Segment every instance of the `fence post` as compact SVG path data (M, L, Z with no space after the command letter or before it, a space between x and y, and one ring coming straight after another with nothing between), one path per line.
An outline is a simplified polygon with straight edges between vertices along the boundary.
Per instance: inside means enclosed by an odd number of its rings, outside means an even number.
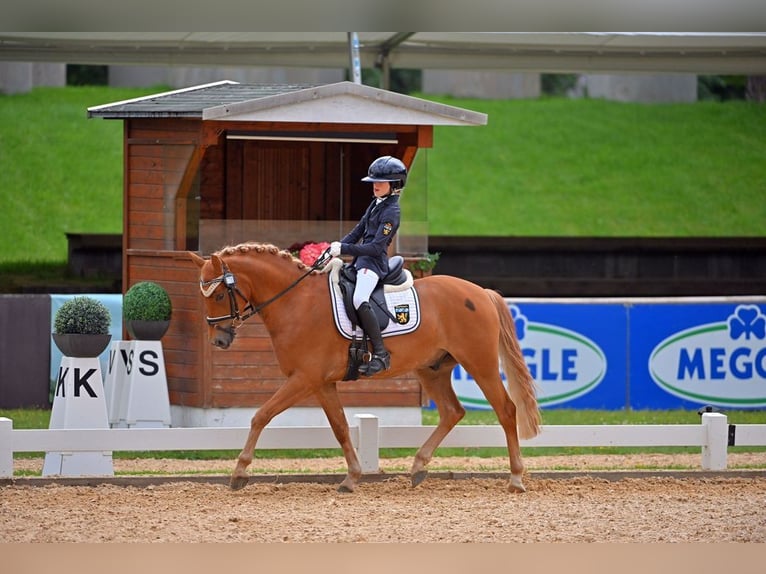
M701 417L702 421L702 425L706 428L706 442L702 447L702 470L725 470L727 466L728 431L727 416L721 413L703 413Z
M358 422L358 439L357 452L360 462L362 473L375 473L379 472L379 420L377 416L370 414L358 414L354 416Z
M13 425L12 420L5 417L0 417L0 478L13 478L13 438L12 440Z

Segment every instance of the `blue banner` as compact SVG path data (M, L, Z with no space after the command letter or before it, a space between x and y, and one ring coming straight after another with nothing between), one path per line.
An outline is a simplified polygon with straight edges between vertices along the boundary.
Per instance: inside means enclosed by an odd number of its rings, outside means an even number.
M630 407L636 409L698 408L707 405L730 409L766 408L766 306L762 304L744 303L704 303L696 304L669 303L637 305L631 311L631 338Z
M570 304L554 303L511 303L509 307L514 318L518 337L529 369L538 386L538 401L541 407L589 408L594 409L623 409L626 405L627 308L619 304ZM490 409L489 405L471 377L460 365L453 372L453 387L465 408Z
M508 301L526 362L538 386L538 401L541 408L634 409L696 409L708 405L726 409L766 409L766 304L764 298L712 299L626 300L562 300ZM489 405L470 375L458 365L452 375L453 388L464 407L471 409L490 409Z

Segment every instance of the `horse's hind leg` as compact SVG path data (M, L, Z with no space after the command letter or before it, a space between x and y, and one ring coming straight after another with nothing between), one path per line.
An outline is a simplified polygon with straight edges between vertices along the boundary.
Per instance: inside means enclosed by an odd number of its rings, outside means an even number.
M505 433L510 462L511 476L508 490L519 492L526 492L522 480L524 467L520 449L517 426L516 407L510 398L503 384L499 371L476 376L467 366L468 373L472 373L477 384L494 410Z
M336 438L342 448L348 469L347 475L338 488L338 492L353 492L361 476L361 467L356 453L350 440L348 423L337 393L336 383L321 386L317 393L317 397L327 417Z
M302 378L292 376L259 408L251 420L250 430L244 446L238 457L237 463L230 480L230 488L235 491L245 487L249 479L246 468L252 463L254 450L258 439L263 429L274 417L302 399L310 395L313 390Z
M454 426L465 416L465 410L458 399L451 385L451 374L455 361L446 361L437 369L427 368L418 370L417 374L424 389L430 398L435 402L439 415L438 425L417 452L411 470L411 479L413 487L421 483L427 476L426 468L432 457L435 450Z
M522 479L524 470L524 466L519 443L516 412L516 407L503 388L503 394L497 406L493 404L498 415L498 419L505 432L510 462L511 475L509 485L509 490L517 492L526 492Z

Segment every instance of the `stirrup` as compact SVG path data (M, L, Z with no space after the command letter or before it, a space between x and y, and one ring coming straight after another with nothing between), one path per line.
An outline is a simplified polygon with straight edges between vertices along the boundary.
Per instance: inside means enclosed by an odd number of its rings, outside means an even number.
M369 362L366 363L359 367L359 373L365 376L371 376L383 371L388 370L390 366L390 354L386 352L383 354L373 354Z

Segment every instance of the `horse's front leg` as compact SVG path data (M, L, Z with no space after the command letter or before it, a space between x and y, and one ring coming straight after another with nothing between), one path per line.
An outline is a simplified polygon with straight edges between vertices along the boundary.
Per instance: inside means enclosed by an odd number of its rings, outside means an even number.
M259 437L264 427L277 415L304 398L310 395L313 389L307 385L303 377L294 374L259 408L251 420L250 430L244 446L238 457L237 463L230 480L230 489L237 490L244 488L248 482L249 478L246 468L252 463L254 451Z
M361 466L358 460L357 454L350 440L348 423L337 392L336 382L320 386L317 395L318 399L327 417L334 434L343 451L347 466L347 475L338 488L338 492L354 492L361 476Z

